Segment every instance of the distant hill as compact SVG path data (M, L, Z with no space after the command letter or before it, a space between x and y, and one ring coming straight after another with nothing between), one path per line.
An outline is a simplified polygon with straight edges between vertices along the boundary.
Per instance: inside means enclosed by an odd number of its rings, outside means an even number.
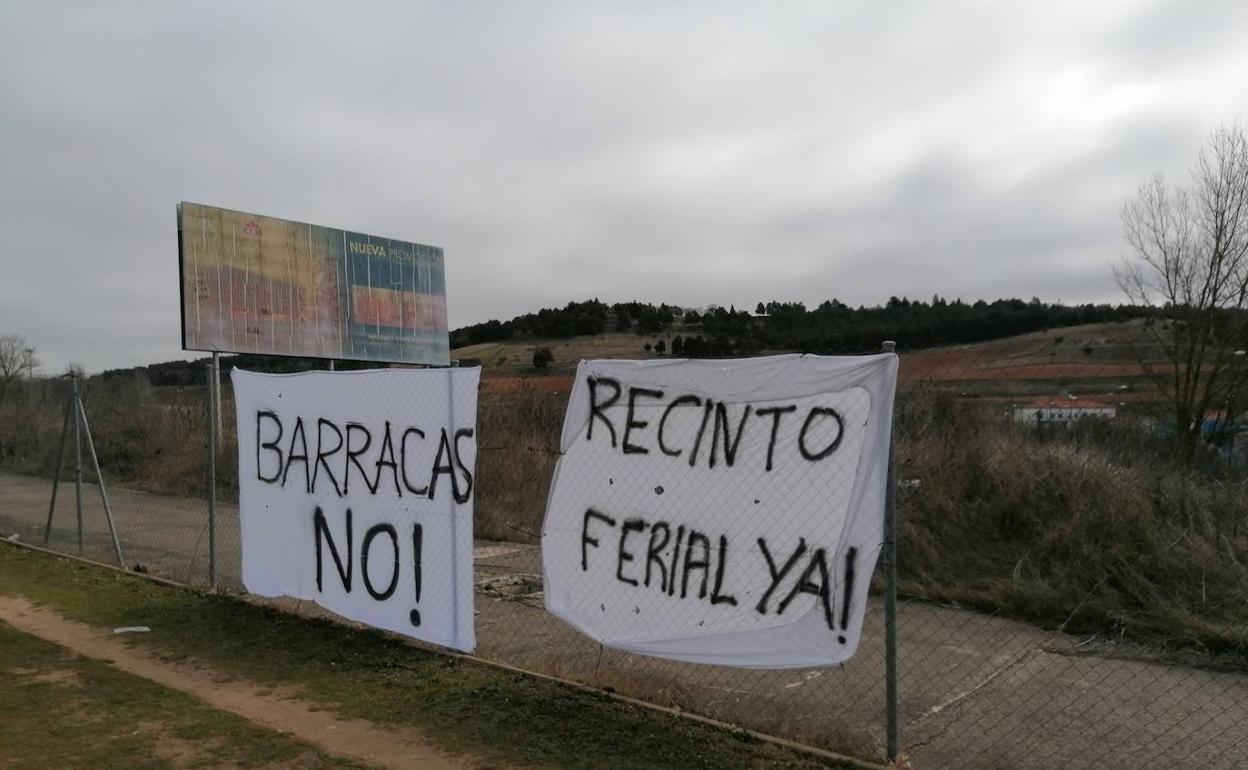
M480 363L490 369L532 370L533 352L540 348L552 349L554 369L562 369L582 358L637 357L668 354L683 357L727 357L791 351L825 354L849 354L875 351L884 339L894 339L902 350L989 341L1051 329L1130 320L1156 314L1156 310L1126 305L1064 305L1014 299L968 302L935 297L929 302L892 297L884 305L852 307L833 299L809 309L802 303L759 302L752 311L712 305L702 310L636 301L609 305L595 299L525 314L507 321L491 320L451 331L452 357L464 364ZM105 380L143 373L154 387L203 385L207 357L194 361L179 360L103 372L95 377ZM327 368L326 360L241 354L221 356L223 373L236 366L255 371L293 372ZM344 370L376 367L370 362L338 361L337 367Z
M1013 299L967 303L959 299L949 301L937 296L928 302L892 297L884 305L852 307L833 299L809 309L802 303L759 302L753 311L712 306L700 311L668 305L634 302L609 305L599 301L571 302L563 308L547 308L506 321L492 320L454 330L451 335L452 355L463 363L519 366L530 365L534 349L542 347L566 347L565 355L555 354L555 364L584 357L638 356L647 353L664 353L691 358L753 355L768 351L791 351L824 354L852 354L877 350L882 340L896 340L900 349L919 349L942 345L981 342L1056 328L1131 320L1157 312L1131 305L1065 305Z
M145 373L151 385L156 387L204 385L206 367L212 358L206 357L193 361L177 360L123 369L106 370L92 377L106 380L131 376L137 373ZM221 371L225 377L235 367L253 371L273 373L289 373L328 368L328 362L323 359L247 354L222 354L220 360ZM376 368L377 364L363 361L336 361L337 370L351 370Z

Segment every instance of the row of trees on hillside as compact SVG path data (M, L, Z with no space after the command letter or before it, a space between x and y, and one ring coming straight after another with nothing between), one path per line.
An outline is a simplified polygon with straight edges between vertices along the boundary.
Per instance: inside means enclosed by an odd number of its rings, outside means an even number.
M635 301L608 306L597 300L569 303L565 308L550 308L505 321L493 320L453 331L452 347L507 340L514 337L559 338L606 332L609 319L614 316L613 330L649 335L671 330L702 341L683 348L683 355L690 357L748 354L764 350L793 350L818 353L847 353L874 350L883 339L895 339L902 347L918 348L941 344L974 342L1045 329L1087 323L1127 320L1151 312L1148 308L1125 305L1065 305L1013 299L967 303L957 299L949 301L938 296L927 302L894 297L882 306L854 308L833 298L809 309L803 303L759 302L754 312L713 306L702 312Z
M106 370L97 375L102 381L127 378L139 373L143 373L153 387L183 387L204 385L209 358L202 358L194 361L177 360L130 368ZM223 377L228 377L230 371L235 367L251 371L274 373L292 373L327 369L328 361L324 359L256 354L221 354L220 366ZM334 365L338 371L370 369L377 366L375 362L363 361L336 360Z
M872 351L885 339L895 339L902 348L925 348L933 345L976 342L1051 328L1090 323L1127 320L1151 312L1146 308L1108 304L1071 306L1013 299L967 303L959 299L949 301L936 295L930 302L891 297L885 305L853 307L832 298L810 309L802 303L760 302L762 314L716 308L704 313L699 327L705 335L733 339L747 349L794 350L815 353L850 353Z
M478 343L505 341L518 335L539 338L566 338L579 335L595 335L609 330L622 331L636 331L642 334L656 334L669 327L682 312L680 308L663 304L657 306L647 303L636 302L618 303L610 306L596 299L580 302L569 302L564 308L548 308L516 317L509 321L492 320L454 330L451 335L451 346L455 348ZM612 316L615 323L608 329Z

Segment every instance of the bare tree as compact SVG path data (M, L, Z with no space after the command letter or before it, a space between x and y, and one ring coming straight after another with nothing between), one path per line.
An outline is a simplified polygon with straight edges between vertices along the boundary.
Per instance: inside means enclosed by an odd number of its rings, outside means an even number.
M1198 158L1189 188L1168 185L1159 174L1143 184L1122 210L1124 233L1130 252L1117 272L1119 285L1133 303L1162 307L1166 323L1148 325L1153 353L1138 355L1142 367L1161 393L1177 431L1182 459L1189 462L1198 446L1206 415L1213 409L1224 409L1227 420L1236 414L1248 372L1243 355L1236 356L1248 334L1248 138L1243 125L1215 129Z
M4 401L11 385L20 378L24 369L28 377L33 375L34 368L39 365L34 347L28 345L23 337L16 335L0 335L0 402Z

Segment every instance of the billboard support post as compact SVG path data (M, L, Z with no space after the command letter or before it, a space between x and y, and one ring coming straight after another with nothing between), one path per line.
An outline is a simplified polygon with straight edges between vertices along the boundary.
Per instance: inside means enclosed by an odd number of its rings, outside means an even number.
M212 353L211 374L213 381L212 389L213 399L213 406L215 410L215 420L216 436L214 447L216 451L220 453L223 431L220 384L220 360L219 353L215 351Z
M207 382L207 402L209 435L207 445L207 497L208 519L209 577L210 588L215 591L217 587L216 517L216 456L220 439L219 424L220 413L219 408L219 355L214 352L212 361L206 366Z
M885 496L883 551L885 570L885 645L886 723L887 757L890 762L898 757L900 750L900 719L897 653L897 559L895 508L894 424L890 430ZM881 352L895 354L896 345L894 341L884 341Z

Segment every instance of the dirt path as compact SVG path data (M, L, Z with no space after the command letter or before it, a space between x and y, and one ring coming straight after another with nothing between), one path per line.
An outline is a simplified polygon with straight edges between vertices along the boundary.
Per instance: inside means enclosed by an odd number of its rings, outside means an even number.
M428 745L415 730L387 728L364 720L341 719L326 711L314 710L304 702L274 695L253 684L238 680L224 681L219 673L204 667L167 663L144 651L128 646L108 630L66 619L54 611L35 606L24 599L0 596L0 620L19 630L91 658L106 661L121 670L189 694L218 709L229 711L255 723L293 736L333 755L388 768L430 770L465 770L479 765L468 758L456 757Z

